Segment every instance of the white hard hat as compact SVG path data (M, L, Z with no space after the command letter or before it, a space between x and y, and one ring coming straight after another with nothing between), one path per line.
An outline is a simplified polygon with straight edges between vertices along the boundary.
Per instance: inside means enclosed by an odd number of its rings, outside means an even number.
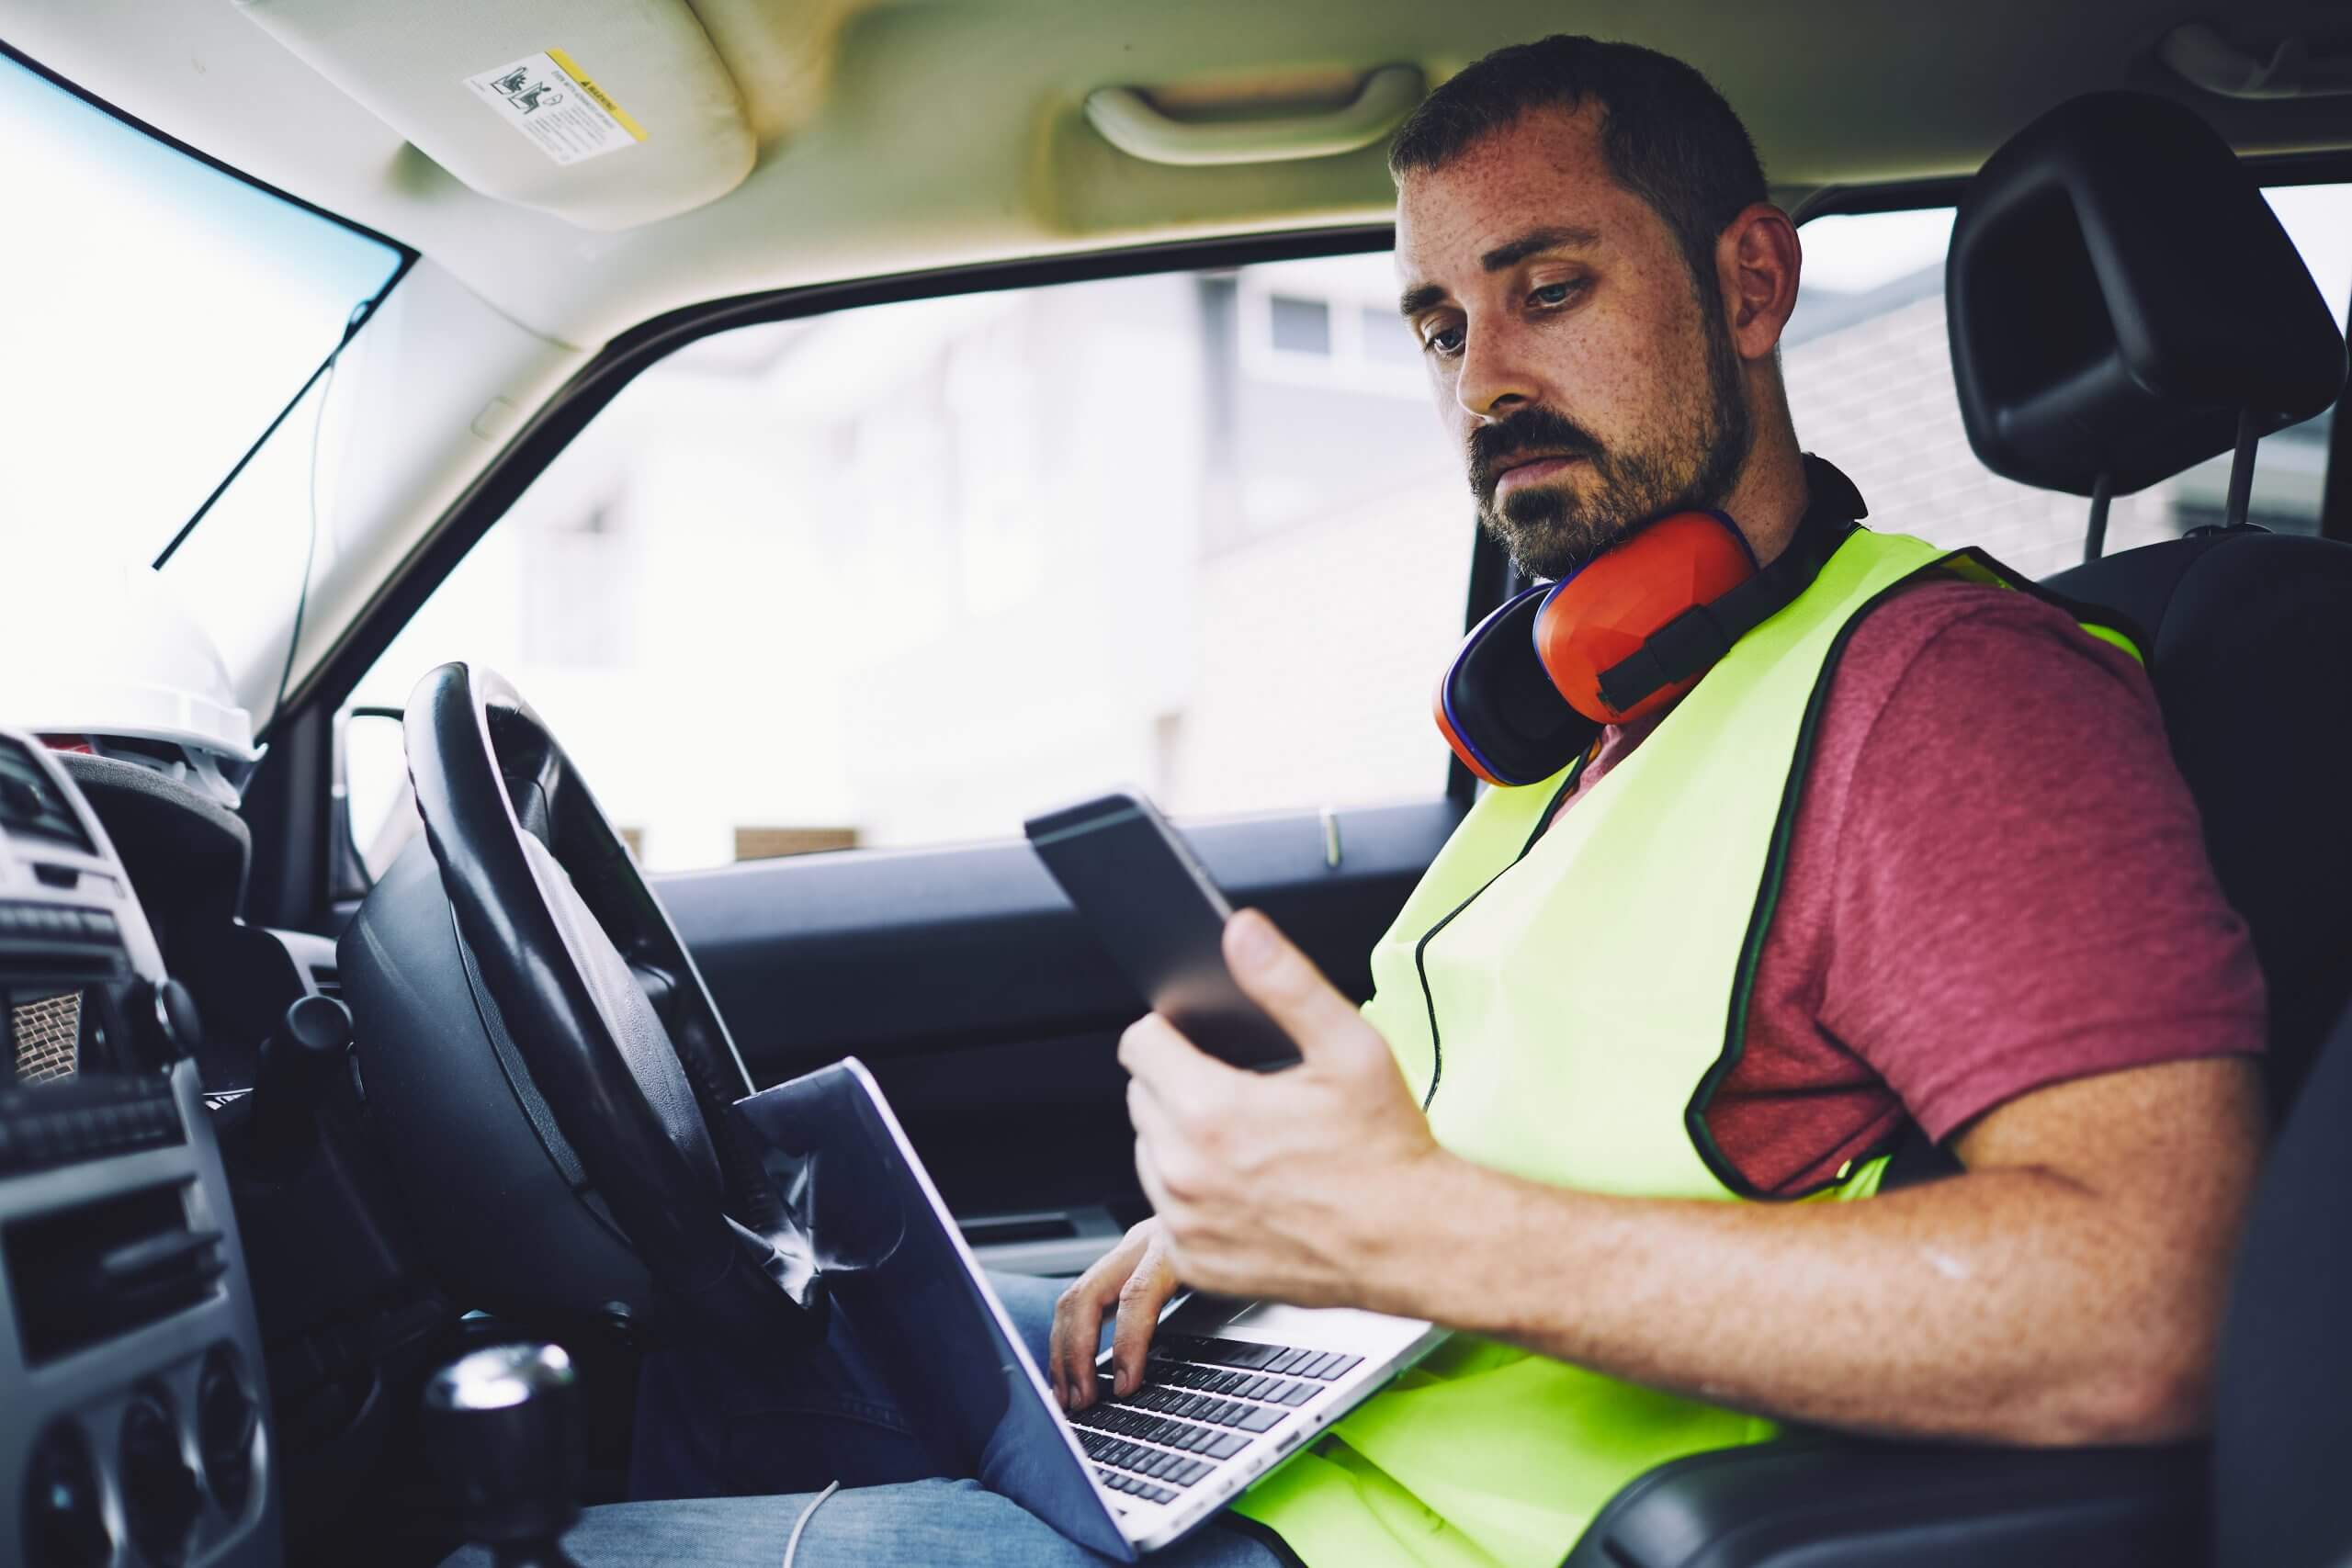
M55 744L76 747L157 769L233 807L265 749L254 746L251 714L238 703L224 663L208 635L172 594L158 573L143 567L113 566L89 576L77 573L46 591L17 589L0 615L0 726L37 733Z

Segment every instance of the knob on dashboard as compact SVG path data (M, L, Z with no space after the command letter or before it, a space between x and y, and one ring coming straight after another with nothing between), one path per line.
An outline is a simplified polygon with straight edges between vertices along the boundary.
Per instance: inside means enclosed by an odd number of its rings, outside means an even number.
M347 1008L339 999L309 994L287 1007L278 1030L260 1046L251 1109L250 1147L265 1168L286 1176L298 1168L313 1142L320 1109L331 1086L341 1073L353 1040L353 1021Z
M134 1394L125 1411L121 1431L119 1460L124 1514L130 1535L152 1562L169 1568L185 1561L190 1533L203 1502L198 1478L183 1456L176 1425L164 1392L153 1388Z
M141 980L133 987L129 1000L129 1021L135 1049L144 1065L163 1069L195 1053L202 1044L202 1027L193 996L183 983L168 977L157 982Z
M71 1421L59 1420L45 1431L36 1445L26 1475L22 1514L25 1560L28 1568L104 1568L114 1557L114 1545L104 1518L98 1482L89 1450L79 1429Z
M206 1478L221 1510L232 1517L242 1515L250 1495L254 1471L254 1441L259 1413L245 1387L234 1349L220 1343L208 1353L198 1382L196 1416Z
M453 1521L470 1542L492 1546L502 1568L569 1565L559 1538L576 1518L586 1464L575 1372L567 1353L554 1345L514 1344L477 1350L453 1362L429 1380L424 1399L424 1443L453 1501Z

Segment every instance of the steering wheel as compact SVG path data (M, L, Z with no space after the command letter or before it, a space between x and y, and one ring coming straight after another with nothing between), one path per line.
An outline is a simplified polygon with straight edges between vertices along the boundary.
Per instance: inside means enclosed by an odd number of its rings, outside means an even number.
M463 945L531 1082L612 1220L662 1292L695 1327L771 1350L820 1335L824 1303L808 1254L757 1155L728 1112L753 1087L718 1012L676 932L571 760L530 705L495 671L453 662L431 671L413 692L402 723L417 810Z

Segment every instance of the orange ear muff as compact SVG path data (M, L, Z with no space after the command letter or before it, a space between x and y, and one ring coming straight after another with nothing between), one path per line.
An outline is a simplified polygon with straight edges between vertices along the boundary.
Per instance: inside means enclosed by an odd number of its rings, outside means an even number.
M1817 578L1868 512L1858 491L1836 468L1808 454L1804 458L1809 501L1793 536L1768 568L1759 569L1746 538L1727 516L1716 512L1676 513L1643 526L1559 582L1526 589L1487 615L1465 639L1438 686L1437 726L1467 768L1487 783L1515 787L1546 778L1572 763L1604 725L1641 718L1681 696L1742 637L1794 602Z
M1469 635L1438 684L1433 704L1435 722L1453 750L1475 775L1491 784L1510 786L1531 784L1555 773L1597 734L1597 727L1565 704L1533 654L1533 619L1551 586L1544 583L1523 591L1486 616Z
M1639 718L1676 700L1696 683L1702 671L1658 687L1621 708L1603 696L1603 677L1641 654L1654 635L1689 612L1715 601L1755 576L1758 569L1747 542L1727 517L1716 512L1686 512L1663 517L1617 544L1551 588L1534 619L1533 637L1539 660L1561 695L1577 710L1598 723L1620 724Z

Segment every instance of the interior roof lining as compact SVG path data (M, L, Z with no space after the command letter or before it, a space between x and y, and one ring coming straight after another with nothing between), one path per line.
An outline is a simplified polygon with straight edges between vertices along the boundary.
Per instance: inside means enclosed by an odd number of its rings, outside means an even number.
M1930 28L1879 0L1823 0L1804 26L1726 0L1591 0L1568 19L1538 0L1434 13L1419 0L1359 0L1340 30L1313 8L1202 0L1176 8L1136 0L809 0L838 33L794 32L812 11L766 0L729 0L748 26L764 17L779 44L833 62L805 82L808 119L772 143L735 193L661 224L600 236L465 188L322 76L288 65L284 50L228 4L153 9L151 0L0 0L0 28L22 49L277 185L407 239L502 313L552 342L600 344L635 321L693 300L936 265L1383 219L1393 199L1377 147L1360 154L1219 171L1165 169L1119 155L1087 129L1078 106L1090 89L1116 82L1188 87L1274 72L1406 61L1439 80L1494 46L1568 25L1679 51L1713 75L1747 118L1769 162L1790 189L1962 175L2018 125L2068 95L2132 85L2188 98L2244 152L2341 145L2352 132L2342 98L2251 105L2199 97L2154 62L2154 43L2203 0L1986 0ZM2308 0L2242 0L2230 20L2233 37L2311 34L2326 21Z
M1798 225L1820 217L1860 215L1955 205L1969 182L1964 175L1862 185L1816 186L1800 193L1775 191ZM2260 185L2283 186L2352 182L2352 145L2335 148L2243 155L2241 161Z

